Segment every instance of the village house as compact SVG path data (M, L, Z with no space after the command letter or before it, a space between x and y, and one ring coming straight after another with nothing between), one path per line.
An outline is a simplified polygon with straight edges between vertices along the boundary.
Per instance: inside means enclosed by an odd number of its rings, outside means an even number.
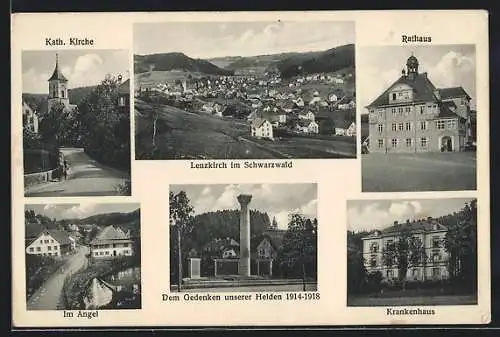
M335 135L342 136L348 136L352 137L356 136L356 123L354 122L344 121L344 123L343 124L339 126L335 126Z
M262 275L272 276L273 262L277 257L282 246L282 242L286 231L277 229L268 229L260 235L251 238L251 259L253 263L254 274L264 276Z
M319 133L319 127L317 123L313 120L305 119L299 119L297 122L296 129L300 132L304 133L317 134Z
M437 89L425 73L419 73L418 69L419 63L417 58L413 55L408 58L406 65L407 69L402 71L402 75L393 84L371 103L367 107L369 114L369 129L370 151L386 153L401 152L422 152L461 151L470 138L470 102L471 98L462 87L446 88Z
M54 229L43 229L36 235L27 241L26 253L34 255L51 256L63 256L68 254L75 249L75 246L70 238L66 232L60 230Z
M251 135L252 137L273 139L273 126L271 122L263 118L256 118L252 121L251 126Z
M303 119L313 121L315 120L315 114L311 111L307 111L309 112L300 112L299 115L299 119Z
M38 133L39 122L39 118L37 112L23 100L22 104L22 108L23 114L22 113L23 121L23 128L30 131L34 133Z
M119 84L118 89L118 106L120 110L124 113L129 113L130 109L130 79L127 79L127 80Z
M448 255L443 242L447 232L447 228L436 220L430 217L423 219L413 221L407 220L404 224L394 220L393 225L382 230L378 230L362 239L363 243L363 255L365 267L368 273L381 272L384 282L390 282L398 278L397 260L389 264L384 257L384 251L393 247L398 241L403 231L420 242L422 249L425 253L419 263L413 265L409 264L406 274L406 279L410 281L440 280L448 278Z
M132 239L129 231L125 232L120 228L111 225L104 228L90 243L90 253L93 258L113 258L119 256L131 256L134 254L133 250Z

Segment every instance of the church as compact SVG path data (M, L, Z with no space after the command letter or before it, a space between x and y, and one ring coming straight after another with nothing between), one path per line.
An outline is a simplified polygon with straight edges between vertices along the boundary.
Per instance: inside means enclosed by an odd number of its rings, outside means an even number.
M386 153L407 153L463 151L467 143L472 141L471 132L471 111L470 104L471 98L462 87L436 88L429 78L426 72L419 73L419 60L413 54L407 59L406 68L402 70L402 75L367 107L369 114L369 152Z
M67 84L68 80L62 73L59 66L59 61L58 54L56 54L56 61L54 70L51 76L48 80L48 89L49 89L47 101L38 106L36 104L29 102L24 99L22 104L23 108L23 127L28 129L34 133L38 133L38 128L40 121L47 112L51 111L52 107L61 104L68 110L73 111L76 107L76 105L70 103Z

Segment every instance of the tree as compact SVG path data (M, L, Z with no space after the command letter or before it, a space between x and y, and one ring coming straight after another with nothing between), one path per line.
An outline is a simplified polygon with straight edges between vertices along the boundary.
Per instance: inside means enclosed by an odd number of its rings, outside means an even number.
M296 277L300 275L305 280L306 276L316 279L317 275L317 219L312 219L306 218L299 214L292 214L289 221L287 231L283 239L282 248L278 253L277 264L283 273L285 277L289 276Z
M407 274L409 267L418 266L426 260L426 255L424 246L420 238L412 235L409 231L403 228L399 233L394 242L388 242L384 248L383 247L382 254L383 263L388 269L397 268L398 272L398 281L402 283L403 290L406 286Z
M119 96L118 90L119 82L117 78L107 75L104 80L82 99L78 105L78 128L82 143L87 153L92 156L97 160L114 167L128 171L130 167L130 113L122 113L118 104Z
M66 108L64 104L58 103L53 105L49 111L41 118L39 129L40 139L47 143L58 145L68 145L72 143L72 137L74 136L78 123L73 112Z
M278 229L278 225L277 221L275 217L274 216L271 224L271 229L276 230Z
M193 228L193 217L194 209L185 191L181 191L176 194L169 192L170 227L171 229L170 234L170 247L176 247L175 253L171 255L171 266L174 266L176 261L178 266L176 273L172 273L174 268L171 268L171 276L177 276L177 281L179 292L181 287L182 277L182 267L183 263L182 256L185 256L188 252L187 244ZM176 241L171 235L176 232Z
M465 205L463 209L451 219L448 225L448 230L445 237L444 244L449 256L448 268L451 279L459 282L473 290L476 288L477 282L477 200L475 199Z

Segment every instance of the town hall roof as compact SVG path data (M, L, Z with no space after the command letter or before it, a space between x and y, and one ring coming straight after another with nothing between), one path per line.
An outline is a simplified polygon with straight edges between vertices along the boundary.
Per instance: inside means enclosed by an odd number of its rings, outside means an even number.
M426 73L421 73L412 78L407 75L403 75L396 81L386 90L373 101L368 107L375 107L389 105L389 92L395 85L400 84L405 84L411 87L414 93L413 100L418 101L428 102L430 101L435 102L439 101L435 95L436 88L428 78Z
M456 87L444 88L438 89L442 100L449 99L453 98L464 97L464 96L470 99L470 97L463 88L464 87L458 86L460 87Z

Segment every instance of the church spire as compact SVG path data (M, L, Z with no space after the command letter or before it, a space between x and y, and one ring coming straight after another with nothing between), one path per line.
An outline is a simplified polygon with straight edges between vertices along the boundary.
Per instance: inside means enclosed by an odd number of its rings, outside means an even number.
M59 60L58 53L56 53L56 62L54 71L52 75L49 79L48 81L52 81L55 80L63 82L67 82L68 81L64 75L62 73L59 68Z

